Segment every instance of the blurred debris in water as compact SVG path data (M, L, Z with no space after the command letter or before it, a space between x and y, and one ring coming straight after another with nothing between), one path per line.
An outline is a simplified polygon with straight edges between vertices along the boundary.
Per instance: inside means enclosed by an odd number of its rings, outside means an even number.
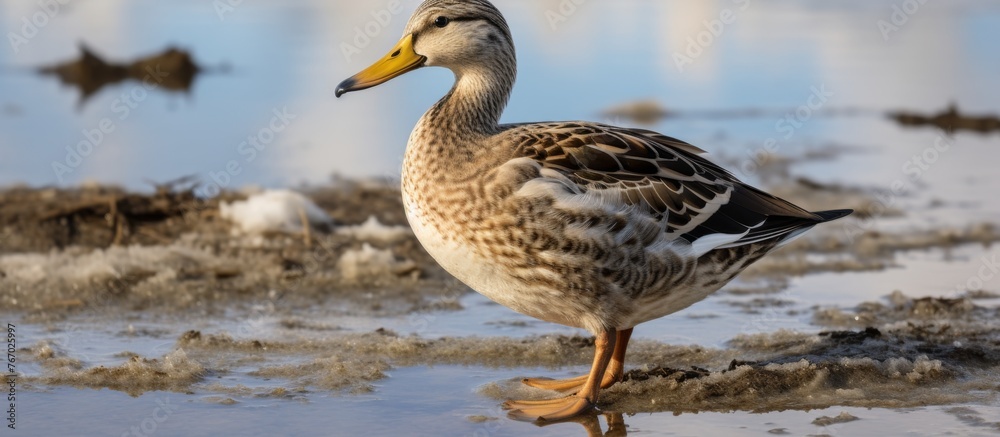
M645 125L651 125L665 119L679 118L726 119L742 118L781 117L794 113L794 108L784 110L776 109L772 110L759 108L713 110L696 110L678 111L669 109L654 100L641 100L613 106L602 113L602 117L616 121L624 120ZM1000 117L993 115L982 115L976 116L962 113L954 102L945 111L932 115L927 115L904 111L890 111L886 113L888 117L904 127L920 127L929 126L936 127L950 133L964 130L986 134L1000 130ZM879 114L879 111L851 107L847 108L829 108L813 111L813 116L838 117L850 117Z
M684 118L711 119L717 120L771 117L792 117L799 108L776 109L750 108L704 109L676 110L667 108L655 100L641 100L619 104L605 110L600 114L603 118L611 120L613 124L625 121L646 125L652 125L665 119ZM877 114L878 111L855 107L843 107L841 108L827 108L809 109L810 116L839 117L852 117Z
M602 115L606 118L631 120L637 123L649 125L657 122L662 119L670 117L674 114L665 108L657 102L653 100L644 100L634 102L624 103L610 108L604 111Z
M996 131L1000 131L1000 119L995 115L974 116L962 113L956 104L952 103L947 109L937 114L928 116L910 112L901 111L889 113L889 117L901 125L907 127L914 127L933 126L951 133L963 130L972 131L986 134Z
M39 74L57 76L64 84L77 87L81 91L80 106L105 86L118 83L130 79L142 82L149 88L160 88L176 92L186 92L190 89L196 77L203 69L196 64L190 54L183 50L171 47L160 53L136 60L126 64L108 62L84 44L80 44L81 55L78 59L38 69Z

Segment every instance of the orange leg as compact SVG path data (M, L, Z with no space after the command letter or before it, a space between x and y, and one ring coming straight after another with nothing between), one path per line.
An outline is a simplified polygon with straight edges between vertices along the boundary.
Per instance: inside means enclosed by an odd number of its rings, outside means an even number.
M591 409L596 404L603 379L612 357L616 344L616 332L613 328L598 333L595 343L595 354L591 370L583 385L577 393L566 397L556 399L539 401L520 401L510 400L504 403L504 408L511 410L510 416L516 419L533 421L538 420L553 421L567 419Z
M628 329L617 331L614 350L610 363L602 380L601 385L602 389L608 388L621 380L624 375L624 360L628 343L634 328L628 328ZM557 391L567 394L573 394L579 392L586 382L589 375L584 375L572 378L557 380L546 378L525 378L522 382L527 385L538 388Z

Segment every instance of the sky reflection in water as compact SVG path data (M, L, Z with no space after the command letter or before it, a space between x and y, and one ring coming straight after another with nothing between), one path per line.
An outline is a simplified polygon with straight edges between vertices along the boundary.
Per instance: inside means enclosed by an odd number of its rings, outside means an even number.
M352 177L397 177L408 133L418 118L450 86L450 72L429 68L372 90L335 100L334 85L379 57L394 43L417 1L404 1L398 14L385 10L388 3L298 1L240 5L220 17L209 2L183 1L169 3L109 1L67 5L26 44L0 49L0 108L0 184L71 185L90 180L144 188L147 180L160 182L191 174L235 188L248 184L274 186L324 182L334 173ZM628 124L601 116L604 109L623 102L650 98L679 113L713 110L767 109L767 115L738 119L684 117L660 121L653 128L697 144L718 155L745 156L774 137L779 155L836 144L872 148L869 153L796 169L818 179L885 185L898 176L907 157L934 143L934 129L902 129L881 118L881 111L900 108L934 113L953 101L970 113L996 112L1000 91L994 82L1000 70L1000 51L993 44L1000 28L1000 4L984 1L927 3L885 41L876 23L891 19L891 2L852 1L823 4L784 1L652 2L586 2L567 15L558 1L498 2L510 19L519 50L520 77L504 121L585 119ZM78 92L25 70L74 58L81 41L111 60L133 59L175 45L190 50L201 65L213 68L230 65L232 70L202 75L187 93L145 92L136 81L105 87L77 109ZM778 114L805 105L818 89L828 94L824 109L857 108L873 111L853 117L811 117L799 127L777 126ZM67 161L67 147L75 147L107 117L115 127L78 166L62 172L52 166ZM717 20L728 9L735 20L679 70L675 54L695 54L688 46L706 32L705 20ZM953 153L938 172L970 179L987 170L975 153ZM0 5L0 31L21 33L22 18L39 11L36 4L19 2ZM289 125L252 155L239 144L267 129L275 110L294 116ZM956 141L975 149L997 139L961 133ZM133 97L128 112L119 110L129 94ZM355 38L366 27L375 37Z

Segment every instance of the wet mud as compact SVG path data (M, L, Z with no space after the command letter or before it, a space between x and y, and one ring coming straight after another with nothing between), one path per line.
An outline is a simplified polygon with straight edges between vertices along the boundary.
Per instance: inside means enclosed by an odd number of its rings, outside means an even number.
M705 351L704 361L694 366L671 363L673 356L653 357L641 354L633 362L645 363L628 371L623 382L609 389L601 396L604 410L632 414L642 412L750 411L755 412L819 409L837 405L844 406L895 408L995 401L1000 394L1000 336L996 322L999 310L979 307L961 299L909 298L895 293L887 302L867 302L837 318L817 314L817 322L854 320L854 325L862 325L856 315L872 326L859 330L827 331L816 334L779 332L740 336L730 341L728 350ZM537 390L523 388L515 380L484 387L484 393L496 398L547 395ZM733 356L728 365L720 362ZM870 308L878 308L876 317Z
M129 193L114 187L92 187L72 189L41 189L13 188L0 192L0 274L0 300L7 309L26 312L27 320L56 321L71 315L113 310L152 311L170 317L182 312L211 314L254 301L280 299L284 305L301 308L321 302L351 303L350 311L357 314L401 314L456 294L456 282L435 264L405 225L398 189L381 184L345 182L334 187L317 188L305 193L338 225L337 229L313 229L307 233L266 232L261 234L243 234L219 214L219 203L244 199L246 194L229 192L209 200L194 197L190 188L163 187L151 194Z
M868 326L856 329L832 329L814 334L786 331L739 335L721 349L638 340L630 346L625 379L603 393L599 406L605 411L633 414L643 412L749 411L754 412L819 409L834 406L899 408L995 401L1000 392L1000 309L975 305L970 299L912 298L897 292L881 301L863 303L850 310L823 309L815 314L816 323L828 327ZM41 368L41 374L27 378L28 383L112 389L135 395L154 390L207 393L228 397L252 394L331 392L347 396L377 391L378 381L389 378L395 367L455 365L495 368L559 368L584 366L592 359L593 338L574 336L427 338L379 330L366 333L324 331L322 335L307 334L304 339L236 339L224 333L210 334L190 330L174 340L172 347L160 357L145 357L124 353L118 366L91 366L45 342L29 346L27 356ZM479 393L495 399L552 397L555 393L523 386L518 378L485 384ZM240 373L267 381L262 388L218 384L213 376ZM308 326L296 330L313 331Z
M476 392L492 400L552 398L553 393L524 386L519 378L586 368L593 356L593 338L568 335L488 336L439 336L340 326L330 320L409 318L414 325L446 313L475 312L459 303L470 291L442 271L424 251L406 225L397 187L382 183L343 181L301 192L329 217L331 226L284 232L246 232L219 214L221 203L244 200L255 193L228 192L213 200L194 197L192 187L169 184L149 193L134 193L111 187L67 189L10 188L0 193L3 254L0 258L0 298L6 311L27 323L47 327L47 333L20 351L35 370L21 379L30 387L64 386L121 391L136 396L155 391L201 394L224 406L249 398L306 399L318 393L349 397L377 392L396 370L424 366L461 366L473 368L526 370L520 377L485 383ZM818 229L752 267L720 303L748 315L792 311L809 316L819 332L776 330L745 333L718 347L637 338L630 346L624 381L603 392L599 408L609 413L819 410L830 406L904 408L926 405L963 405L995 402L1000 392L1000 310L993 304L997 290L974 290L958 297L910 296L901 291L850 307L798 307L793 300L773 295L788 286L788 278L820 272L869 271L890 268L898 252L970 244L987 245L1000 240L1000 233L990 224L897 233L883 231L845 232L843 228ZM71 347L63 327L70 322L78 333L120 319L129 321L128 328L111 336L163 344L150 352L116 351L111 358L88 356ZM863 189L821 187L795 180L784 188L794 196L808 197L815 190L828 191L835 202L863 202L870 195ZM220 319L245 320L244 324L215 329L205 322ZM516 330L532 327L524 322L496 321L491 326ZM817 417L821 423L847 423L849 416ZM690 323L713 323L712 315L690 318Z

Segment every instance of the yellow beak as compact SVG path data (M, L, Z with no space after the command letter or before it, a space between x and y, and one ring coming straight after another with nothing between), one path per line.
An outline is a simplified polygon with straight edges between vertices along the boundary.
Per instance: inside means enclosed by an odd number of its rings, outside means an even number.
M340 97L347 92L357 91L373 87L388 81L405 73L423 66L427 58L417 54L413 47L413 35L409 34L401 39L388 55L364 70L339 84L336 91L336 97Z

